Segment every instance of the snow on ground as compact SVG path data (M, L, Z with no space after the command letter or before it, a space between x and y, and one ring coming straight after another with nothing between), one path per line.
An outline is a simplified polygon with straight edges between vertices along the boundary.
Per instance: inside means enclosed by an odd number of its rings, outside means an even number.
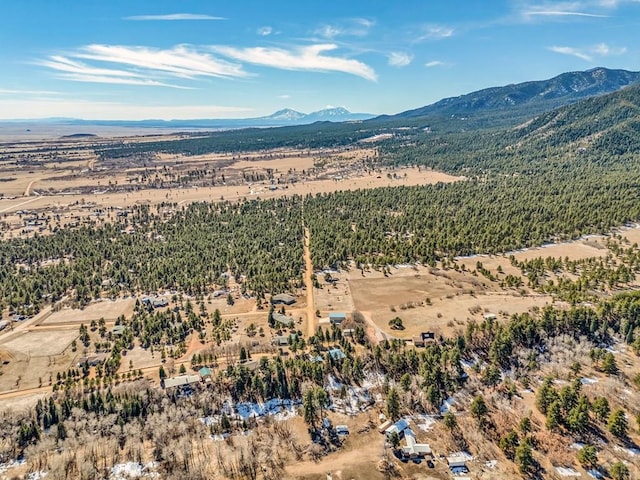
M557 472L562 476L565 477L580 477L581 475L578 471L572 468L566 467L556 467Z
M272 416L277 420L286 420L296 416L297 412L296 407L302 403L298 400L278 399L271 399L263 403L241 402L234 405L230 400L224 402L220 415L214 415L198 419L206 426L211 426L216 424L220 421L222 412L231 418L238 417L244 420L266 416Z
M21 460L13 460L9 462L5 463L0 463L0 474L2 474L6 472L11 469L24 465L27 462L23 459L19 459Z
M575 442L569 446L569 449L577 450L581 450L584 446L584 444L580 442Z
M449 457L462 457L467 461L471 461L475 458L468 452L464 451L459 451L461 452L456 452L448 454Z
M492 460L485 462L485 466L491 469L493 469L497 466L498 462L497 460Z
M405 417L408 419L412 420L417 427L419 429L426 432L432 429L436 421L433 416L427 415L415 415L411 417Z
M159 474L154 471L157 466L156 462L151 462L144 465L136 462L128 462L114 465L111 470L110 480L126 480L136 478L159 478Z
M376 374L369 373L365 377L361 383L361 387L368 390L378 387L384 384L385 380L384 376L381 374Z
M441 414L443 414L449 411L457 402L453 397L448 397L443 403L443 404L440 409Z
M618 446L614 446L614 450L622 452L630 456L639 456L640 454L640 449L636 448L626 448Z
M332 402L329 408L334 411L350 415L357 415L365 410L374 403L374 399L368 389L369 388L341 384L333 375L329 375L326 387L331 396ZM346 394L344 398L340 396L343 392L343 386Z
M599 480L603 480L605 478L602 473L601 474L598 470L592 469L591 470L587 470L587 474L590 476Z
M272 399L264 403L256 403L244 402L236 404L236 410L239 416L244 420L253 417L261 417L267 415L275 416L279 420L284 420L296 416L296 405L300 404L299 401L276 399Z
M589 385L593 384L598 383L598 380L596 379L585 377L584 377L580 380L583 385Z
M44 471L39 471L30 473L26 476L26 480L41 480L45 478L48 474L48 472Z

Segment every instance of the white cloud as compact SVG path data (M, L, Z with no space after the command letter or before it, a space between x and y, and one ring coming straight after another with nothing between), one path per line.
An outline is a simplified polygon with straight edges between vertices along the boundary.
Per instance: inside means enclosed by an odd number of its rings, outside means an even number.
M422 27L421 31L417 37L414 41L418 42L426 40L438 40L447 38L451 37L456 33L454 28L442 25L426 25Z
M579 49L571 47L561 46L553 46L548 49L556 53L573 56L589 62L593 60L591 56L583 51Z
M329 24L323 25L314 31L315 34L326 39L333 39L339 36L351 36L362 37L367 35L372 27L375 26L375 21L364 18L352 18L333 24Z
M594 61L595 57L602 57L623 55L628 50L624 47L611 47L605 43L601 43L590 47L582 48L578 48L566 46L553 46L548 49L556 53L573 56L589 62Z
M144 21L173 21L196 20L227 20L224 17L212 16L204 14L176 13L178 14L152 15L145 15L129 16L124 18L125 20Z
M257 31L258 34L262 36L267 36L272 34L273 32L273 28L269 26L263 26L265 27L260 27Z
M87 100L77 100L69 101L40 99L22 100L5 100L0 98L0 119L19 119L15 112L26 112L22 118L70 117L91 120L113 120L174 119L210 118L233 117L245 117L254 110L248 108L232 106L208 105L146 105L131 103L107 102L95 102Z
M283 95L279 95L278 98L283 99L290 99L291 97L291 95L287 94L281 94Z
M167 86L179 88L189 88L166 82L167 78L192 79L200 77L221 77L232 78L250 76L239 64L216 58L209 53L200 52L188 46L180 45L165 50L136 46L98 45L93 44L83 47L74 52L64 55L53 55L36 63L59 72L59 76L70 80L86 82L154 86ZM114 65L113 69L105 66L105 64Z
M331 51L339 48L334 44L317 44L315 45L294 47L290 49L257 47L251 48L238 48L227 46L219 46L213 47L216 52L224 56L238 61L275 68L287 70L330 72L343 72L364 78L373 81L377 81L377 76L374 70L365 63L353 59L327 55L323 55L323 52Z
M445 65L444 62L438 60L434 60L425 63L425 67L429 68L440 67L438 66L443 66Z
M42 90L34 90L12 89L0 89L0 95L27 95L31 96L35 95L50 96L60 95L61 92Z
M405 52L391 52L388 56L388 65L396 67L404 67L409 65L413 60L413 55Z
M612 47L604 43L601 43L592 48L595 53L601 56L614 56L623 55L627 51L626 47Z
M324 25L316 30L315 33L320 36L331 39L340 35L344 34L344 30L336 26L328 25Z
M578 17L589 18L607 18L606 12L603 9L615 7L616 0L585 0L563 1L554 1L546 0L544 1L527 1L522 4L519 13L521 19L527 22L550 20L560 21L567 20Z
M595 14L583 12L564 11L556 10L535 10L531 11L526 11L522 13L526 16L535 16L558 17L568 17L573 16L582 17L605 18L609 17L607 15Z
M116 63L163 72L177 77L190 78L201 76L232 77L244 77L249 75L242 70L242 66L212 57L210 54L199 52L185 45L179 45L169 49L163 50L146 47L136 47L101 45L89 45L75 55L79 58L103 62Z

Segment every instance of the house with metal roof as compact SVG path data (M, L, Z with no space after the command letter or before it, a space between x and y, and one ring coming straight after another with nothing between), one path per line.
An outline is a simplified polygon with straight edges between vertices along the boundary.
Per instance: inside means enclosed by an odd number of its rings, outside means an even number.
M432 451L429 444L417 443L412 431L411 433L409 429L405 429L405 439L406 445L402 449L402 453L406 456L413 458L419 458L432 457L433 455Z
M277 313L274 312L272 315L275 322L280 325L288 328L292 328L294 325L294 319L291 317L283 314Z
M328 350L329 355L330 355L333 360L344 360L346 357L345 353L339 348L336 347Z
M178 387L188 386L200 383L201 379L199 375L183 375L164 379L162 382L164 388L167 389Z
M395 432L400 436L404 435L405 430L409 428L409 424L407 420L401 419L395 423L387 428L384 433L388 437Z
M272 304L278 304L291 305L295 303L296 301L295 297L289 294L281 293L283 294L279 294L272 296L271 301Z

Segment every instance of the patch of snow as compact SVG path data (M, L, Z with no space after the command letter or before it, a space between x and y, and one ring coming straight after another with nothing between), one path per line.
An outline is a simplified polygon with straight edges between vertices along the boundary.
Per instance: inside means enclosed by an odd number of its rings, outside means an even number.
M497 460L491 460L486 462L485 461L485 466L489 468L494 469L497 465Z
M580 380L583 385L589 385L593 384L598 383L598 379L584 377Z
M24 465L27 462L23 459L18 459L20 460L13 460L6 463L0 463L0 474L2 474L6 472L11 469Z
M426 432L432 429L436 422L433 416L427 415L414 415L411 419L418 429Z
M639 456L640 454L640 449L636 448L626 448L618 446L613 446L616 451L622 452L630 456Z
M572 468L566 467L556 467L557 472L562 476L565 477L580 477L581 475L578 471Z
M255 418L270 415L277 417L279 419L284 419L293 417L296 415L295 406L301 402L297 401L283 399L272 399L264 403L249 403L251 402L239 403L236 406L236 410L239 416L244 420L253 417Z
M378 374L369 373L365 377L361 384L362 388L369 390L370 389L378 387L383 384L385 379L383 375L378 373Z
M605 350L610 353L614 354L618 354L620 352L616 350L611 347L606 347L606 349Z
M48 472L46 471L36 471L38 472L33 472L28 474L26 478L26 480L41 480L45 478L48 474Z
M602 473L601 474L598 470L592 469L591 470L587 470L587 474L590 476L599 480L603 480L605 478Z
M441 405L440 412L443 414L447 412L457 403L455 399L453 397L449 397L444 401L442 407Z
M568 447L571 449L577 450L581 450L584 446L584 444L580 442L576 442L572 444Z
M342 389L343 384L336 379L333 375L329 375L328 378L328 383L326 387L329 390L338 391Z
M110 476L110 480L125 480L135 478L159 478L159 474L153 470L158 466L155 462L151 462L145 465L135 462L127 462L125 463L117 464L112 467Z
M464 369L473 369L476 364L476 362L474 362L466 360L461 360L460 363Z
M456 452L448 454L449 457L462 457L467 461L471 461L475 458L468 452L464 451L459 451L461 452Z

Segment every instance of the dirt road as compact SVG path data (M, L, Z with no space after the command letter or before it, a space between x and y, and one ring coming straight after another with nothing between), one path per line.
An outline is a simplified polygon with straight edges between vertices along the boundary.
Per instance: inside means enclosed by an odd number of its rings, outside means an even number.
M30 196L30 194L32 187L35 182L39 180L40 179L33 179L28 185L25 190L24 195L26 197Z
M313 268L310 249L310 233L309 229L305 227L304 232L304 249L305 271L305 280L307 299L306 316L307 314L307 333L309 337L313 336L316 333L318 325L317 319L315 313L315 309L313 285L312 277L313 273Z

